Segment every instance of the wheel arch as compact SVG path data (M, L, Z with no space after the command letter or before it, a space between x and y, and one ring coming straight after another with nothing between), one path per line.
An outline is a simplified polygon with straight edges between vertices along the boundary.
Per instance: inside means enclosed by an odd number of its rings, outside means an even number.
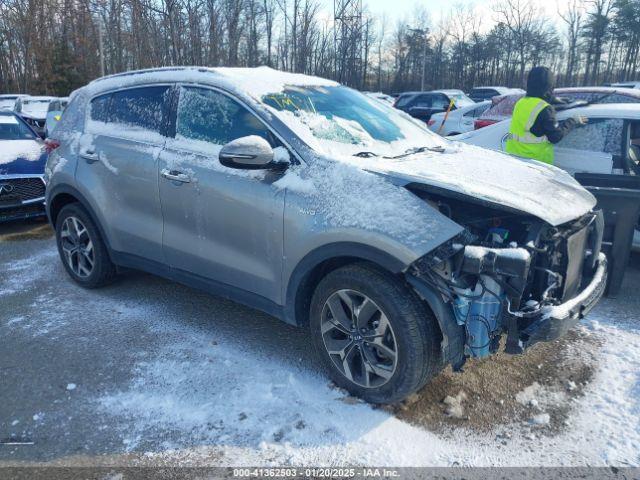
M398 274L405 270L406 266L402 261L383 251L367 245L350 242L341 242L322 246L310 252L297 264L288 280L285 296L284 321L294 325L303 326L308 323L311 298L319 281L331 271L349 264L363 261L372 263L394 274Z
M87 200L78 190L71 186L67 185L58 185L53 189L51 193L47 195L47 201L46 205L47 215L51 224L55 228L57 217L64 206L73 203L79 203L87 212L91 219L98 229L105 244L110 257L112 258L111 250L108 237L107 237L97 216Z

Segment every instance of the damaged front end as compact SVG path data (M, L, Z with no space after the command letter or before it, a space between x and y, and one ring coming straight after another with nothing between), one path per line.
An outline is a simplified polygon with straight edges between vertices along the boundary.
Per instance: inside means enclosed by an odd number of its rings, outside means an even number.
M501 338L506 335L505 352L517 355L536 342L554 340L565 333L591 310L602 296L606 285L606 257L600 252L604 224L601 212L591 212L563 225L553 226L533 216L499 209L492 205L471 203L466 199L454 198L433 192L417 191L419 196L465 228L463 232L415 262L407 273L407 279L429 304L438 318L443 334L443 356L446 363L451 363L455 369L460 368L467 357L483 358L498 351Z

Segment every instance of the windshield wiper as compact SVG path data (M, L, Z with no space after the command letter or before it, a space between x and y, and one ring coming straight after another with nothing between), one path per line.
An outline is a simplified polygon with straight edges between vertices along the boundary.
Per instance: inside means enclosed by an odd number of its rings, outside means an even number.
M406 157L412 155L428 151L432 152L443 153L445 152L445 148L440 146L436 147L418 147L409 149L402 154L394 156L384 157L382 158L389 159L397 159Z
M368 151L363 151L353 154L353 156L354 156L362 158L367 158L378 157L379 155L375 153Z

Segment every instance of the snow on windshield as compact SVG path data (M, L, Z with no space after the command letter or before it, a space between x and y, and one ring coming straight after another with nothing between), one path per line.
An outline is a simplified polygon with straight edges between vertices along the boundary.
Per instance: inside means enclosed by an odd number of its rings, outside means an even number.
M40 117L44 118L46 116L50 100L24 100L22 104L22 112L29 115L40 118Z
M421 147L438 147L447 145L446 141L431 132L417 121L394 109L346 87L338 86L288 86L282 92L271 93L262 97L262 102L317 153L335 157L343 155L349 156L362 152L370 152L377 155L396 155L412 148Z
M13 110L13 109L15 105L15 99L0 99L0 110Z

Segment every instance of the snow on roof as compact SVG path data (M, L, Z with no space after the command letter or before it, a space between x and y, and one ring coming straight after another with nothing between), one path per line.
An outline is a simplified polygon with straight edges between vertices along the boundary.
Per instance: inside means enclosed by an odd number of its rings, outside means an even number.
M556 93L603 93L601 94L615 93L625 95L627 96L640 98L640 90L630 89L625 89L610 87L566 87L562 88L557 88L553 91Z
M640 103L623 103L619 104L613 103L603 103L601 104L593 104L582 107L572 108L560 111L557 113L559 118L564 118L582 115L590 117L621 118L625 118L640 119Z
M28 102L33 101L41 102L42 101L51 101L56 99L58 97L48 96L25 96L24 101Z
M245 93L255 98L259 98L266 94L280 92L288 85L299 86L339 86L337 82L317 77L301 74L278 71L265 66L254 68L241 68L219 67L214 68L194 66L190 67L171 67L127 72L100 78L91 82L87 87L91 94L126 86L155 82L202 82L226 88L232 91Z

